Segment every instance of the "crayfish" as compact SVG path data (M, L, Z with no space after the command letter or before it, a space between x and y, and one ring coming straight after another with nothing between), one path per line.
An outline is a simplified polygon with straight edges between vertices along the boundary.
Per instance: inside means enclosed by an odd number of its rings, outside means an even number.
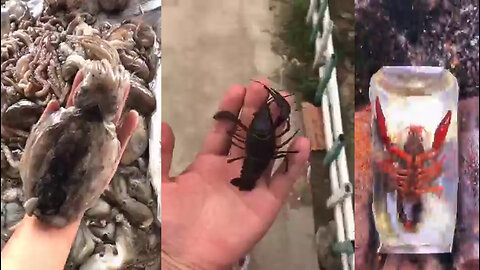
M254 115L252 122L248 127L241 122L234 114L228 111L219 111L214 115L214 119L231 121L242 130L246 132L246 137L236 133L237 127L230 133L232 140L232 145L245 150L245 156L232 158L227 161L229 163L238 160L244 159L240 177L231 180L231 184L237 187L242 191L251 191L255 186L256 182L260 177L273 159L285 158L286 165L285 170L288 171L288 163L287 154L292 153L298 153L298 151L278 151L292 140L298 131L283 142L277 145L277 140L287 133L290 129L290 114L291 110L290 106L284 97L276 90L263 84L263 83L256 81L257 83L261 83L269 93L269 97ZM274 120L270 109L270 105L273 101L280 110L278 117ZM286 122L286 127L280 134L276 135L276 130ZM234 138L237 142L233 141Z
M451 119L452 112L449 110L439 124L436 129L432 146L430 150L425 150L423 143L425 129L421 126L410 125L407 129L408 134L404 144L403 149L393 143L387 134L386 120L377 96L375 108L377 123L377 129L384 147L388 154L388 158L382 161L377 164L381 171L391 177L395 182L397 193L397 209L400 221L403 225L406 231L415 231L416 225L420 220L423 207L421 197L424 193L431 193L436 194L439 198L442 196L443 186L432 186L432 182L442 174L444 157L439 158L447 134ZM412 204L412 215L409 217L404 209L406 203Z

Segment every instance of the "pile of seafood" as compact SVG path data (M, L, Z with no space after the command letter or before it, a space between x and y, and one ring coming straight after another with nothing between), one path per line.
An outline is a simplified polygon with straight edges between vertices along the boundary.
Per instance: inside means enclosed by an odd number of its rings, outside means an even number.
M461 98L478 96L479 92L479 0L355 0L355 18L356 50L355 68L356 108L368 104L368 90L371 76L383 66L390 65L441 66L451 71L458 80Z
M8 32L2 36L1 47L1 236L2 249L14 231L15 227L25 214L24 204L25 200L19 169L19 163L33 125L37 122L48 102L55 99L65 107L77 71L83 67L87 61L105 59L111 63L118 61L130 74L130 92L126 102L125 111L133 109L139 112L139 123L127 147L115 176L96 204L85 213L69 256L65 269L160 269L160 225L157 215L157 198L148 170L149 119L156 108L156 101L152 89L160 56L159 39L151 26L139 20L129 20L116 24L97 21L95 17L85 12L68 12L56 6L46 5L38 19L33 18L26 5L18 0L18 5L10 14Z

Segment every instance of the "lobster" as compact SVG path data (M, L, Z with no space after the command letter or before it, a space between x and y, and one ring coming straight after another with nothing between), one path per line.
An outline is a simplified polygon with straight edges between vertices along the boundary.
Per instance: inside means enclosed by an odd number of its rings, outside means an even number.
M444 186L431 186L432 182L442 174L444 157L439 157L447 134L451 119L452 112L449 110L438 125L434 134L434 140L430 150L424 150L423 140L425 129L420 126L411 125L407 129L408 134L402 150L402 148L393 143L387 134L386 120L382 110L379 99L377 96L375 107L377 127L382 143L388 154L388 158L377 163L381 171L386 174L395 181L397 193L397 210L399 219L406 231L414 231L417 225L420 220L423 207L421 198L424 193L432 193L441 198ZM408 217L405 209L405 203L411 203L412 216Z
M298 153L298 151L278 151L284 146L290 142L298 132L298 130L290 137L283 142L277 145L277 139L280 138L290 130L290 114L291 110L290 106L284 97L276 90L258 81L254 81L261 84L269 93L269 97L254 115L252 122L248 127L241 122L234 114L228 111L219 111L214 116L214 120L225 120L233 122L236 127L229 134L232 138L232 145L245 150L245 156L232 158L227 160L228 164L237 160L244 160L241 171L240 177L232 179L230 183L239 188L240 191L250 191L255 187L256 183L270 163L274 159L284 158L286 164L285 171L288 171L288 161L287 154L292 153ZM270 104L274 102L280 110L278 116L274 121L270 108ZM280 134L276 135L276 130L286 122L286 127ZM246 137L237 133L238 129L237 127L246 132ZM233 141L234 139L238 142Z

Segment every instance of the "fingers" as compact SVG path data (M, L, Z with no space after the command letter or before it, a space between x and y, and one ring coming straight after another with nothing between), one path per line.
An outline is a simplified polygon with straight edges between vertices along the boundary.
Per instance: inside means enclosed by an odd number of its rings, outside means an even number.
M125 115L121 124L117 129L117 136L120 142L122 150L122 155L125 148L138 123L138 114L136 111L132 110L125 114Z
M253 115L265 102L268 96L268 92L261 83L266 84L264 85L268 85L266 79L261 79L260 82L262 83L257 82L253 81L251 82L246 91L245 99L240 117L241 122L248 127L253 119ZM230 152L232 158L245 155L245 150L237 147L233 146ZM239 132L239 134L246 135L245 132Z
M67 100L66 108L67 107L73 106L75 93L78 91L78 88L84 77L84 75L82 72L78 71L76 74L76 75L73 82L69 96Z
M173 132L171 128L168 124L162 122L161 133L161 167L162 181L169 179L169 174L173 155L173 151L174 147L175 139Z
M130 83L128 83L124 92L124 96L122 98L122 102L120 104L119 108L118 108L116 116L114 120L114 123L118 123L118 122L120 119L121 118L124 107L129 94L130 88Z
M48 115L55 111L59 110L60 107L58 101L56 100L51 100L47 105L41 116L39 121L41 120Z
M211 130L208 134L200 152L202 154L207 154L226 155L229 150L231 139L230 135L227 133L236 125L230 121L224 120L219 121L215 121ZM238 85L233 85L229 90L224 96L219 107L219 111L228 111L237 116L242 106L244 101L245 95L245 87Z
M288 161L288 170L289 171L285 172L285 161L283 161L282 165L277 169L273 176L269 186L270 191L279 201L283 202L286 198L290 192L293 185L295 181L298 177L298 175L305 166L309 158L310 152L310 144L307 138L299 137L294 140L287 151L298 151L298 153L290 153L287 155Z

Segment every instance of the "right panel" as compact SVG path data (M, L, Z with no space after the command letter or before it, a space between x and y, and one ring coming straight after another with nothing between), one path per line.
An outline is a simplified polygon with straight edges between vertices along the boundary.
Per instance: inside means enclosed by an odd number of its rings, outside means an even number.
M479 258L478 239L479 214L478 201L478 116L479 56L478 1L357 0L355 4L356 34L355 67L355 237L355 264L357 269L478 269Z

